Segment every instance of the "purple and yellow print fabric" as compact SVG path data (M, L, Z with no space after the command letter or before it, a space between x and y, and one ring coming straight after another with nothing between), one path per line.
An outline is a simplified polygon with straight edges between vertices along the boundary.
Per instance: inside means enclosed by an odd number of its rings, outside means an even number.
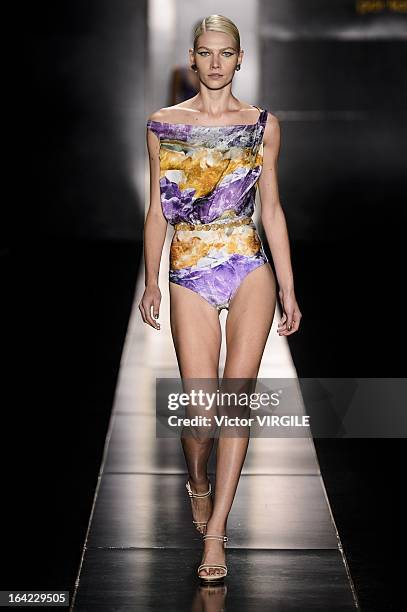
M263 135L267 118L267 110L263 110L256 124L213 127L163 123L158 121L148 120L147 127L155 133L160 142L160 190L162 211L167 221L172 225L183 223L196 225L205 224L205 228L175 229L170 251L170 275L169 280L193 290L219 309L228 307L230 301L243 279L251 270L268 261L251 216L254 212L257 183L262 169L263 153ZM229 221L239 221L234 226Z

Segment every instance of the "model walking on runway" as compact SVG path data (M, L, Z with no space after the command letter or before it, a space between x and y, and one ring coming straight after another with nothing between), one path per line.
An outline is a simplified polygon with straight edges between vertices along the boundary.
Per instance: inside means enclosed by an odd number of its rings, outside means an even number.
M299 329L301 314L295 296L287 227L278 192L277 163L280 144L279 120L269 112L238 100L231 92L234 73L244 65L239 33L234 23L221 15L210 15L195 29L194 46L189 51L191 65L199 77L200 89L197 95L181 103L155 112L147 119L147 143L150 167L150 203L144 229L145 290L139 306L144 322L158 330L161 293L158 284L159 269L168 223L174 226L170 255L169 287L171 332L182 379L217 379L221 344L220 310L228 309L225 327L227 353L223 377L233 379L256 379L275 312L277 283L252 218L257 187L261 202L261 219L273 258L283 316L278 326L278 335L291 335ZM203 535L204 554L197 572L202 581L212 584L223 580L227 573L225 550L227 520L233 503L248 446L249 436L219 437L216 460L216 485L214 501L207 472L207 464L215 438L181 437L189 476L186 486L192 505L193 523Z

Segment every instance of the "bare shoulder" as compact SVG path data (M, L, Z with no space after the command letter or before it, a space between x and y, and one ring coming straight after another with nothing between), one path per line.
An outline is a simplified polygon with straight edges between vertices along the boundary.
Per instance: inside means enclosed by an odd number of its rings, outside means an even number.
M267 113L267 117L266 128L268 127L270 132L271 131L275 131L279 129L279 121L276 115L275 115L268 111Z
M163 110L165 109L160 109L156 111L155 111L152 113L147 117L147 121L159 121L163 120L164 115L163 114Z
M186 107L181 103L173 106L164 107L152 113L147 119L152 121L165 122L169 123L174 122L178 122L180 123L190 116L187 113L192 111Z
M280 138L280 124L279 120L276 115L275 115L268 111L267 115L266 128L265 126L264 136L263 140L265 145L272 143L278 143Z

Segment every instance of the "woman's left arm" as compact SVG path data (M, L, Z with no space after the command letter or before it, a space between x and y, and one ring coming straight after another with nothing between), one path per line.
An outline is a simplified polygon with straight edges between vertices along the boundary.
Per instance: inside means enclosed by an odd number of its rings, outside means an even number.
M277 166L280 147L280 126L277 117L269 113L263 137L263 166L258 182L261 204L261 219L273 259L279 287L279 296L283 311L282 318L278 326L278 335L289 335L298 330L302 314L299 309L295 296L293 275L287 226L284 213L280 202L279 195L277 172Z

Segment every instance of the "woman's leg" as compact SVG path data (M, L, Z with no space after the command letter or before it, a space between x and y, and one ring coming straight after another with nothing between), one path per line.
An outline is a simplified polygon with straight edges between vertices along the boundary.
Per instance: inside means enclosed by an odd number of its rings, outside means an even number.
M263 353L272 324L275 312L276 300L276 284L271 265L267 263L250 272L244 279L231 302L226 322L226 336L227 354L223 378L231 378L256 379L260 366ZM207 526L206 533L223 535L226 531L227 520L235 495L248 446L249 437L219 437L217 455L215 500L212 514ZM203 563L225 563L225 555L223 543L217 540L210 539L205 542ZM210 569L210 575L222 573L221 569ZM209 573L204 568L200 573L203 577Z
M221 344L221 330L218 311L201 296L189 289L170 282L170 319L172 335L180 372L182 379L205 378L218 380L219 360ZM208 437L207 433L200 437L199 435L180 437L186 461L191 488L194 493L205 493L208 489L207 464L215 439ZM199 498L191 497L193 521L207 522L212 510L212 501L211 496ZM204 532L204 526L198 526L200 532Z

